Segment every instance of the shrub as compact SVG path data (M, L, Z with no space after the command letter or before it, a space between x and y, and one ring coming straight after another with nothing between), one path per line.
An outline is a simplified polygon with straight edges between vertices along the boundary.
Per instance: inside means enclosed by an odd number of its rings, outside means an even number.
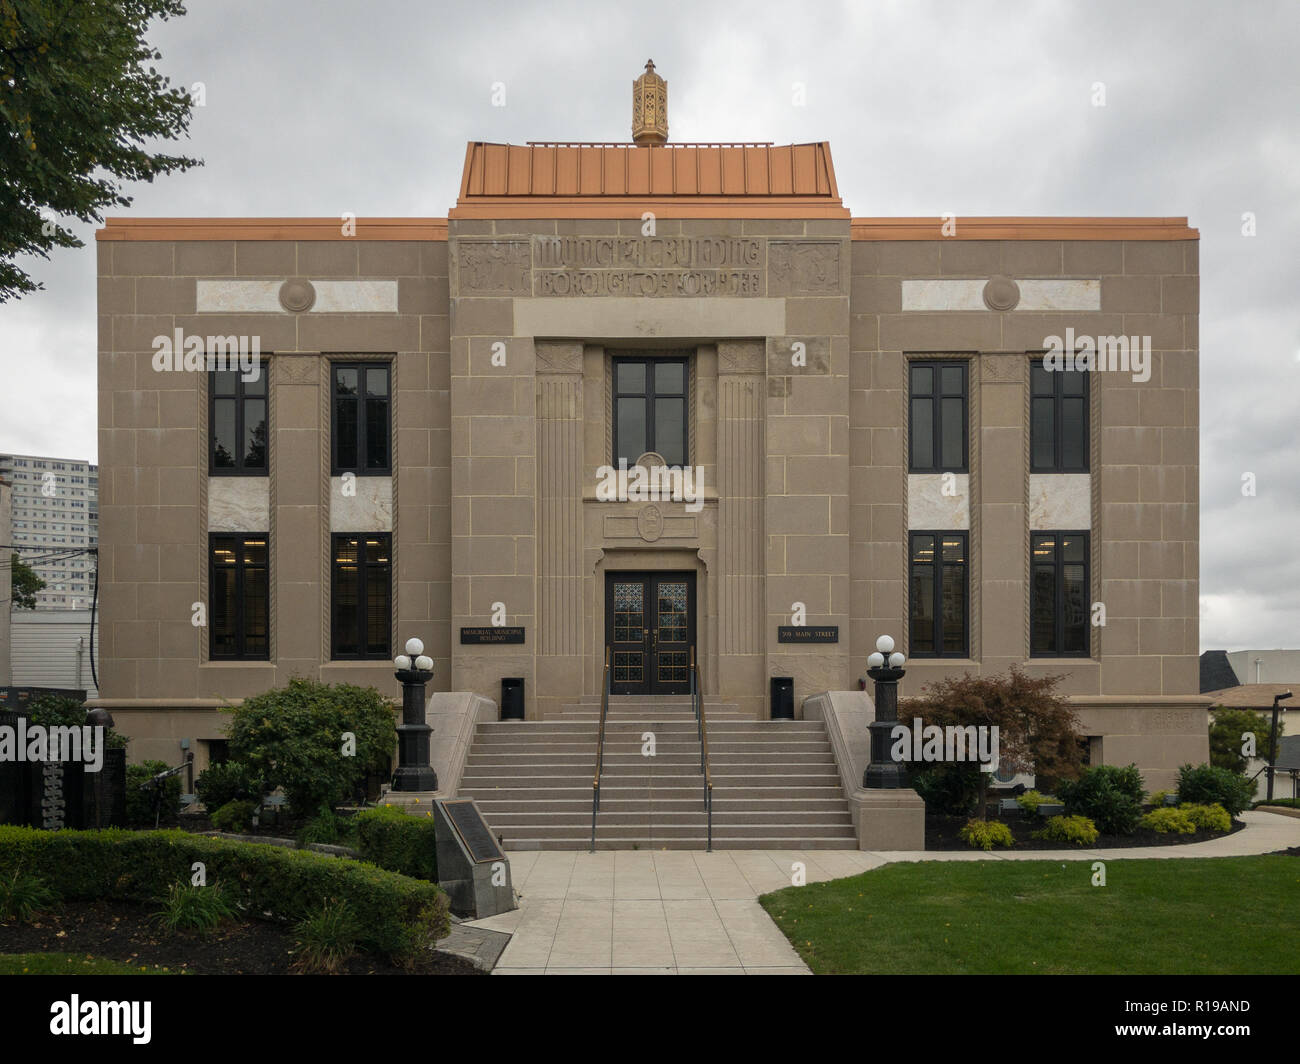
M978 770L973 766L959 765L944 765L913 774L911 782L915 792L925 800L927 812L949 816L968 815L973 810L979 794Z
M1179 807L1192 821L1198 830L1206 830L1226 833L1231 831L1232 824L1231 817L1221 805L1209 805L1194 803L1189 803Z
M21 866L14 869L12 873L0 876L0 920L16 919L22 923L30 923L36 915L53 907L59 902L59 896L42 877L24 871Z
M231 751L270 791L282 786L292 808L301 816L326 805L336 807L355 792L368 772L382 771L389 765L396 745L395 709L378 690L345 684L329 685L298 677L284 687L250 698L232 710ZM349 731L355 738L355 756L342 756L342 736Z
M1003 822L972 819L959 831L960 838L972 847L990 851L995 846L1011 847L1014 843L1010 828Z
M1081 815L1092 820L1101 833L1127 835L1134 831L1141 816L1144 793L1140 772L1134 763L1124 767L1104 765L1086 768L1077 781L1062 780L1057 789L1068 815Z
M206 886L196 886L184 880L170 883L161 901L162 907L154 918L161 928L173 933L193 931L202 936L208 935L225 921L233 918L238 914L236 908L223 892L220 884L216 883Z
M1189 764L1180 767L1178 781L1178 796L1181 803L1219 804L1233 817L1249 807L1255 796L1255 786L1254 782L1230 770L1205 764L1194 767Z
M39 725L47 728L62 726L81 726L86 724L87 711L84 704L70 697L57 695L43 695L31 700L21 712L25 714L30 725Z
M1057 802L1054 796L1042 794L1036 790L1030 790L1016 797L1017 803L1023 812L1031 816L1038 816L1039 805Z
M318 911L299 922L295 929L298 947L298 956L294 966L301 971L314 974L336 974L341 971L346 961L355 954L360 928L352 911L347 902L329 899Z
M339 841L342 830L341 818L327 805L322 805L315 816L308 820L299 830L297 840L300 845L321 844L333 844Z
M126 772L126 812L128 825L139 827L154 827L153 793L152 788L142 786L153 776L172 767L159 760L150 760L134 765L128 765ZM174 816L179 812L182 784L179 774L167 778L162 783L162 799L160 809L162 820Z
M233 800L227 802L211 814L211 821L216 830L232 833L244 833L251 830L253 814L257 811L257 803L247 800Z
M363 859L394 872L432 882L437 882L436 843L434 822L431 817L409 815L395 807L381 806L355 814L353 819L357 830L357 847Z
M1293 808L1300 808L1300 798L1275 798L1270 800L1265 799L1252 802L1251 808L1254 809L1264 806L1279 806Z
M1148 803L1154 807L1161 807L1165 805L1166 798L1171 794L1177 792L1166 790L1161 790L1152 793L1148 799Z
M1196 825L1182 807L1165 807L1152 810L1141 817L1139 826L1163 834L1175 833L1182 834L1193 834L1196 830Z
M1034 833L1035 838L1081 845L1090 845L1095 842L1099 836L1099 831L1089 818L1077 815L1071 816L1056 815L1049 818L1042 829Z
M195 782L195 788L199 799L210 813L236 800L259 800L264 792L259 782L246 764L236 761L230 761L223 764L213 764L199 774Z
M1250 732L1254 736L1256 756L1265 760L1269 758L1273 740L1271 719L1265 714L1245 709L1233 709L1220 707L1212 711L1212 721L1209 727L1210 764L1240 774L1246 771L1249 759L1242 753L1245 735ZM1279 735L1282 730L1279 722Z
M135 832L123 830L43 832L32 828L0 825L0 879L11 876L17 868L30 868L71 900L102 900L108 898L153 902L178 880L188 880L193 862L204 862L210 880L219 881L237 907L258 917L291 924L319 910L329 898L348 901L362 929L360 947L410 964L424 958L433 941L448 934L447 896L434 884L405 877L362 862L331 857L312 852L191 834L177 830Z

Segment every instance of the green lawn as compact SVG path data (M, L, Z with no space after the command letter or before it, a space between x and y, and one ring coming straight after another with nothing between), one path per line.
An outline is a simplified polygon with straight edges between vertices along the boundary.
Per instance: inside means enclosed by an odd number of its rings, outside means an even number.
M28 953L24 954L0 954L0 975L118 975L175 974L165 969L153 969L138 965L131 965L121 962L78 954L58 953Z
M1283 855L1212 859L1106 860L1106 886L1093 887L1091 861L1030 861L920 862L890 865L850 878L783 889L758 899L816 974L1137 973L1166 974L1294 974L1300 951L1300 924L1288 912L1300 884L1300 859Z

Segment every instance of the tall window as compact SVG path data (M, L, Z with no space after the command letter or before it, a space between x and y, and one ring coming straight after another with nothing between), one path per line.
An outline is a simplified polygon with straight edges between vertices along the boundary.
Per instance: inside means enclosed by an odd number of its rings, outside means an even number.
M1089 535L1085 532L1046 532L1031 534L1031 654L1038 656L1089 656Z
M909 471L914 473L967 472L967 366L965 362L922 361L909 363Z
M244 380L240 370L215 370L209 373L209 401L210 471L211 475L267 475L267 374L262 364L255 380Z
M963 532L915 531L910 533L909 616L909 652L911 657L967 657L969 652L969 623L968 534Z
M390 657L392 574L390 533L368 533L364 534L333 534L332 539L332 657L336 659L386 659Z
M1031 363L1031 473L1083 473L1089 471L1089 392L1087 371L1047 370L1041 360Z
M687 408L688 386L687 360L681 359L616 358L613 363L614 381L614 464L623 458L630 467L645 452L660 454L669 467L680 467L688 463L687 445L688 421Z
M333 418L333 452L332 471L334 475L350 472L359 475L391 475L391 415L390 394L391 370L387 363L363 362L350 364L334 363L332 368Z
M211 534L210 539L210 599L209 622L211 659L262 660L269 658L269 610L268 545L267 535Z

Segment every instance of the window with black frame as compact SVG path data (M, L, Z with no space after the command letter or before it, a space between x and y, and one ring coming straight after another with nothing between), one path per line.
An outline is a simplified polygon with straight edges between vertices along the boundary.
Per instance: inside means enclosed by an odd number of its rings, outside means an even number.
M268 427L266 370L264 364L258 367L256 379L247 381L239 369L210 371L209 376L209 471L211 475L266 475L268 470Z
M210 637L209 656L211 660L266 660L269 656L269 573L268 540L265 534L214 534L209 536L209 594L210 606L208 620Z
M1040 532L1031 534L1031 656L1089 656L1090 649L1089 533L1067 532Z
M1030 365L1031 388L1031 473L1085 473L1089 471L1089 381L1087 372L1072 369L1048 370L1042 360L1036 360Z
M909 362L909 473L967 472L968 459L967 418L968 412L967 365L965 361L924 361Z
M392 621L391 533L332 534L331 635L332 659L386 659L390 657Z
M662 456L669 468L688 465L688 360L684 358L648 358L620 357L613 360L613 415L614 465L623 459L629 467L644 453L653 452Z
M914 531L909 533L909 657L966 657L969 653L969 602L968 533L964 531Z
M332 475L391 475L391 366L384 362L360 362L356 363L333 363L331 368L332 410Z

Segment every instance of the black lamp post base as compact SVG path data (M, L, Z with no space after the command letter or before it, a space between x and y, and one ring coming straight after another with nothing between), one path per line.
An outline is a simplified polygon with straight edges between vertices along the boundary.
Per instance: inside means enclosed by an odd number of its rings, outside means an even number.
M396 771L393 777L391 787L392 791L413 792L430 792L438 790L438 779L436 773L432 768L413 766L401 766Z

